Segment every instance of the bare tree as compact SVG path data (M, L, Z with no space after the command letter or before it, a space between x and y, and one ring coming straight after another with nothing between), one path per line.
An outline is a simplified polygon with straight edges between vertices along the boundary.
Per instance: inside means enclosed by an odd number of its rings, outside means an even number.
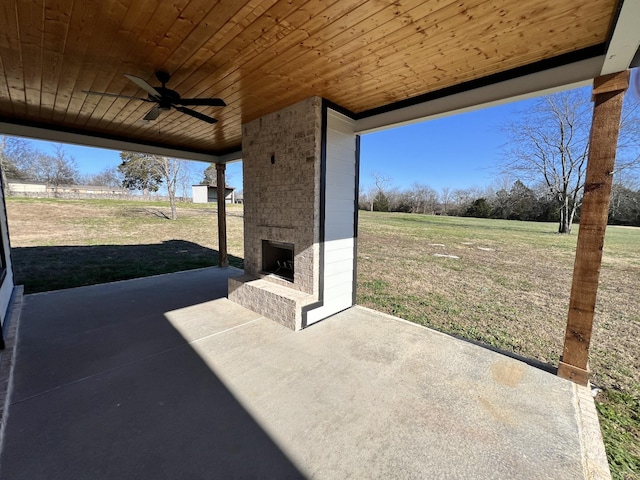
M86 175L82 180L85 184L90 185L102 186L116 188L122 188L123 176L117 167L106 167L98 173Z
M537 99L532 108L523 114L520 120L505 127L509 140L503 164L504 172L515 173L533 182L541 182L555 199L560 215L558 233L571 233L572 223L576 212L581 203L588 155L588 143L591 124L592 108L589 98L589 92L584 89L557 93ZM619 153L615 170L634 168L640 163L640 158L637 154L639 145L637 103L626 101L621 128Z
M475 190L469 188L467 189L455 189L451 194L455 208L454 215L460 215L464 213L471 204L475 198L479 198L476 194Z
M160 156L154 156L157 162L159 172L161 173L165 182L169 199L171 211L171 220L177 220L176 197L176 193L184 168L185 160L170 157Z
M180 169L177 181L179 189L180 197L182 201L186 201L191 195L191 191L193 166L193 162L184 160L182 163L182 168Z
M388 202L387 195L388 197L388 190L390 189L391 179L387 176L375 171L371 173L374 183L370 190L369 194L370 206L370 210L373 211L376 200L380 203L381 201Z
M117 169L124 175L123 186L131 190L149 191L157 191L162 183L165 183L170 204L172 221L177 219L176 198L176 191L182 180L184 174L188 174L188 170L184 166L189 161L180 159L163 156L123 151L119 154L123 161Z
M0 167L2 171L2 183L6 191L8 178L19 180L29 180L29 174L32 169L32 165L36 157L40 154L28 140L19 137L3 136L0 136Z
M9 177L17 179L22 179L23 175L14 157L14 152L12 150L12 140L17 140L10 137L4 136L0 136L0 168L2 179L2 186L5 193L7 189L7 180Z
M421 213L425 214L429 213L433 214L438 204L438 196L436 191L432 188L426 185L414 182L408 192L408 197L410 201L411 211L414 213Z
M442 212L444 215L448 215L449 211L449 206L451 202L452 198L451 191L449 187L443 187L441 190L440 199L442 207Z

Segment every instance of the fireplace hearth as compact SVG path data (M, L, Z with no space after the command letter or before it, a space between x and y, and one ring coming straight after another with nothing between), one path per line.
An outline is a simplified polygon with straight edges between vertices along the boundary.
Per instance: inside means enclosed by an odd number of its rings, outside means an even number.
M294 245L290 243L279 242L267 240L262 240L262 271L265 273L275 275L286 280L294 282Z

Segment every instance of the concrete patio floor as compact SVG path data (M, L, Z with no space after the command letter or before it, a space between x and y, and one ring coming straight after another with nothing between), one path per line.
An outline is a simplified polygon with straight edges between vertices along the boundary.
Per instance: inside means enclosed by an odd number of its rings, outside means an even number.
M241 273L237 270L212 268L122 282L25 296L19 327L13 386L0 460L0 476L4 479L67 479L364 478L447 478L564 479L607 478L608 473L590 391L499 353L357 306L296 334L225 299L227 278Z

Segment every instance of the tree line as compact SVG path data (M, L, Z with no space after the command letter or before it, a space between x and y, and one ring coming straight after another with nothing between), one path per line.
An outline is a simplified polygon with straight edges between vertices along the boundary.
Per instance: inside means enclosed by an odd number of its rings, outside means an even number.
M140 192L145 199L150 193L157 192L163 185L166 189L171 211L171 219L177 219L176 199L180 188L184 195L191 185L192 170L190 161L166 156L126 151L119 152L121 163L117 166L104 168L101 172L90 174L81 174L75 159L66 152L62 144L55 145L53 154L44 152L35 147L33 143L20 137L0 136L0 166L2 173L2 183L6 192L8 180L43 182L51 186L74 185L87 185L111 187ZM215 185L216 177L215 164L210 164L204 169L201 184Z
M2 184L6 191L8 180L42 182L53 186L72 185L91 185L118 188L122 188L122 176L116 167L108 167L97 173L89 174L81 174L76 159L67 153L62 144L55 144L53 153L46 153L34 146L32 142L20 137L0 136L0 167L2 171Z
M561 205L556 196L541 186L533 188L526 185L520 180L515 180L512 184L503 178L495 185L482 188L451 189L446 187L438 191L424 184L415 183L408 188L400 189L393 186L390 181L382 183L378 180L378 185L360 193L359 208L363 210L386 212L397 212L513 220L549 222L561 222ZM613 184L609 214L609 224L640 226L640 189L637 181L629 178ZM580 217L580 205L577 205L572 221L578 222Z

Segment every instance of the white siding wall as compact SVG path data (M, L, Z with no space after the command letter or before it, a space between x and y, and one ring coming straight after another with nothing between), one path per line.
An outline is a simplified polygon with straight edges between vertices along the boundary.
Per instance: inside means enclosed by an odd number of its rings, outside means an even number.
M46 184L25 183L13 182L8 182L8 191L12 193L40 193L45 194L47 189L46 188Z
M7 218L6 214L4 193L0 200L0 223L1 239L5 254L6 263L6 275L0 287L0 320L3 325L13 290L14 284L11 262L10 249L10 244L8 234Z
M208 189L207 185L193 185L192 188L193 203L208 203Z
M353 305L355 240L354 236L355 206L357 164L356 159L356 136L354 132L354 123L350 118L328 109L327 123L325 219L325 233L323 275L324 285L323 306L307 312L307 326L348 308Z

